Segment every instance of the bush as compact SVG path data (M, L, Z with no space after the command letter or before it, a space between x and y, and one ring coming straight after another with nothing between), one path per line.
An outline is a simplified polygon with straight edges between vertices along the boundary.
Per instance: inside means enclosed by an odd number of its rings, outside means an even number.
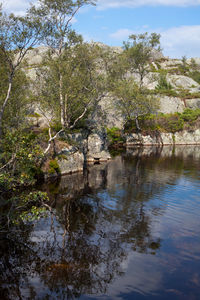
M58 163L56 159L52 160L50 160L49 163L49 167L48 172L49 174L60 173L60 169Z
M167 72L160 72L159 77L158 85L156 86L156 90L172 90L173 88L171 84L167 82L166 73Z
M187 109L186 108L182 114L181 113L181 118L182 118L184 122L193 122L197 120L200 115L200 109L193 110L188 108Z
M107 128L107 135L109 140L111 144L121 143L125 141L124 140L121 133L120 129L116 127L111 127L113 128Z
M178 113L173 114L165 115L165 124L164 129L168 132L170 132L175 133L175 132L183 130L184 124L184 122Z

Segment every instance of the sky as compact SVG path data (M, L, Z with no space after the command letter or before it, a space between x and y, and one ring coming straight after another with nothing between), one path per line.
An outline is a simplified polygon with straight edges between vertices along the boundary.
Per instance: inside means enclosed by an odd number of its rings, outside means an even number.
M187 58L194 57L200 57L200 0L98 0L96 7L91 6L83 7L75 17L73 24L73 28L80 34L82 34L85 40L99 42L112 46L123 46L123 41L127 41L129 36L134 33L153 32L161 33L161 46L163 50L163 54L172 58L181 58L185 55ZM3 4L3 8L9 12L19 14L23 14L29 4L30 0L0 0ZM32 0L34 4L37 0Z

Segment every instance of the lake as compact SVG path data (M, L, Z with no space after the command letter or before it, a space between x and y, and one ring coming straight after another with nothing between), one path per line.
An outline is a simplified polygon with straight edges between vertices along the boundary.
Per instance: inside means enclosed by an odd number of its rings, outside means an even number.
M74 174L65 176L41 187L42 191L46 189L54 212L36 223L28 224L25 233L18 237L18 243L5 242L1 247L0 299L110 299L188 299L200 299L200 146L179 146L175 148L166 146L162 148L147 147L143 148L130 148L107 163L91 166L82 174Z

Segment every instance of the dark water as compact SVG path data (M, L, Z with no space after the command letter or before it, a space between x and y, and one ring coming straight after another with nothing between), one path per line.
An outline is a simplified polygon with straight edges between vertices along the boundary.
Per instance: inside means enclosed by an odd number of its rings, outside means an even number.
M18 242L8 243L1 245L0 299L133 299L200 299L200 147L188 146L174 149L167 147L160 149L149 148L141 149L131 149L107 164L90 167L84 175L78 174L62 177L60 181L52 183L45 187L49 194L55 215L42 219L38 223L27 227L26 234L16 237Z

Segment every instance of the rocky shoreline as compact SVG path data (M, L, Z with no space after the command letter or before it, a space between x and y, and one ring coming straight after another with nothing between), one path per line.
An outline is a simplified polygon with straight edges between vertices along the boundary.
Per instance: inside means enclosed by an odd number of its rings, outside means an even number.
M66 139L73 141L77 145L64 147L57 155L57 160L59 167L59 175L71 174L78 172L83 172L85 167L96 163L100 164L112 160L111 154L109 153L108 146L108 142L106 136L101 134L93 133L87 137L80 133L65 135ZM164 147L169 147L183 146L191 148L191 146L196 146L200 145L200 128L191 132L187 131L183 131L174 133L165 133L161 132L156 135L146 135L132 133L124 136L125 140L123 146L127 152L129 148L140 147L140 148L149 146L145 152L151 152L152 146L155 150L155 148ZM45 173L45 179L48 179L52 177L59 176L55 173L53 174L49 174Z

